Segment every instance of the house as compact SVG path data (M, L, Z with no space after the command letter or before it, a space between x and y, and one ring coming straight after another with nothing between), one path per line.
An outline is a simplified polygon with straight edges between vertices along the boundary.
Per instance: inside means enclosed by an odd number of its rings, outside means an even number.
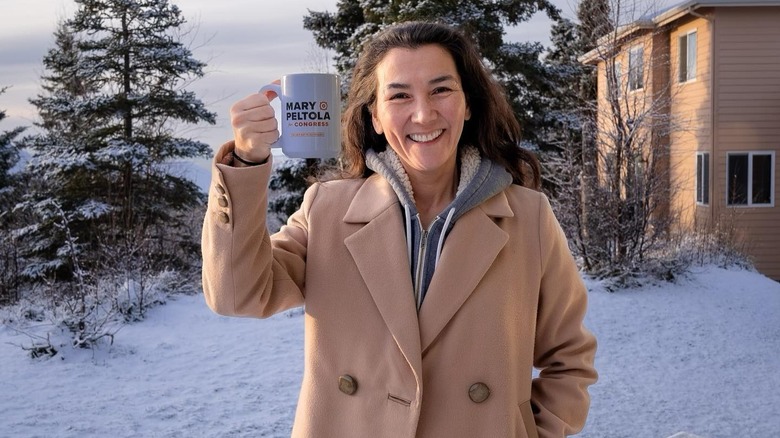
M633 135L646 135L651 148L665 153L655 169L663 169L668 176L668 201L659 211L673 218L672 226L680 230L726 231L736 237L759 271L780 282L780 204L778 200L777 158L780 153L780 1L709 0L683 2L620 27L599 40L599 47L580 58L583 63L597 66L599 95L598 102L599 136L611 135L609 126L622 124ZM600 144L610 142L602 138Z

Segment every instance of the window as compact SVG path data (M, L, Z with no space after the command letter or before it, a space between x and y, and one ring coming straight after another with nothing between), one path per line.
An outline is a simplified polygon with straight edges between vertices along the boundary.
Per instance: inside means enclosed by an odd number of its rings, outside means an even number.
M694 80L696 76L697 34L695 30L679 37L679 82L681 83Z
M709 185L710 163L710 154L706 152L698 152L696 155L696 200L697 204L705 205L709 205Z
M637 90L643 88L643 46L636 46L629 51L628 86L629 90Z
M727 158L727 201L728 205L765 206L772 206L774 202L774 183L775 175L774 152L746 152L744 153L728 153Z

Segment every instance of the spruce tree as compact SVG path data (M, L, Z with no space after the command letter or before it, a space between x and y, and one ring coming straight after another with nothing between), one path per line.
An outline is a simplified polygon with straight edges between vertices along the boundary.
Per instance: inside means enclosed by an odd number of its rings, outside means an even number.
M19 188L18 177L12 170L18 163L20 158L19 149L15 141L16 137L26 128L18 127L10 130L0 132L0 306L15 301L18 297L18 286L20 277L19 256L16 240L10 231L19 223L16 217L11 211L18 195ZM0 123L6 118L5 110L0 110ZM0 87L0 96L5 93L7 87Z
M581 73L577 82L579 86L578 95L581 109L578 113L581 120L580 147L581 179L582 187L581 191L582 205L581 211L582 217L581 222L584 229L581 234L586 237L589 233L588 228L595 228L597 224L590 224L598 219L591 216L588 209L593 203L594 194L593 189L597 182L597 147L596 140L598 127L597 118L597 72L594 66L581 65ZM613 31L616 24L614 19L610 0L583 0L578 4L577 13L579 23L576 29L576 53L581 56L597 48L599 39Z
M281 225L299 208L303 200L303 195L310 182L315 179L323 164L320 159L287 159L276 167L269 183L269 187L274 195L269 201L268 209L278 220ZM334 160L328 160L326 165L335 165ZM278 224L269 223L269 227L274 227Z
M18 148L14 142L15 138L25 129L21 127L6 131L0 132L0 198L11 189L14 178L11 173L11 169L19 162L19 152ZM0 110L0 122L6 118L6 114L5 110ZM2 87L0 90L0 97L4 94L8 87Z
M580 56L598 47L598 40L602 37L613 31L614 27L610 0L582 0L578 5L577 11L578 23L576 30L576 49ZM591 66L583 66L584 73L580 82L580 97L586 101L591 102L596 101L597 93L596 87L597 77L595 68Z
M582 157L583 127L587 122L589 103L581 97L581 82L587 78L587 73L578 58L581 54L577 40L577 25L566 19L562 19L553 25L551 32L552 45L547 54L545 60L557 85L550 99L550 106L546 112L550 120L550 128L544 132L545 141L554 149L543 157L543 168L546 172L547 191L551 194L551 203L562 226L577 253L581 255L584 250L582 233L585 229L583 225L583 203L582 190L583 162Z
M451 0L340 0L336 13L310 11L304 19L304 27L313 33L317 46L335 51L336 68L343 81L343 89L348 90L352 71L365 41L384 27L393 23L417 20L447 23L460 29L475 40L487 64L504 87L524 131L524 146L533 149L546 148L539 134L549 123L544 110L548 106L547 97L553 85L546 67L540 60L544 48L540 43L505 42L505 27L516 25L528 20L537 12L543 12L553 19L559 18L559 10L548 0L509 0L498 2ZM279 169L272 179L272 186L285 192L270 208L283 220L292 207L300 204L305 185L298 181L293 181L296 175L309 176L316 174L320 165L316 160L295 161Z
M12 206L14 197L13 193L16 188L18 177L12 170L18 163L20 159L19 147L15 140L25 129L24 127L18 127L10 130L0 131L0 229L5 230L6 221L9 215L9 211ZM7 117L5 110L0 110L0 123ZM8 87L0 87L0 97L4 94Z
M34 279L54 274L69 276L72 269L73 252L66 243L64 222L79 241L85 244L95 235L91 220L99 215L83 213L88 210L107 211L109 206L96 204L91 196L99 175L90 154L99 148L94 132L99 126L98 122L85 116L81 110L82 103L97 91L91 80L81 70L81 58L75 34L64 22L60 22L54 34L54 47L48 50L43 59L45 72L41 79L42 93L29 101L38 109L39 121L35 123L41 133L23 138L22 143L32 154L25 168L27 187L15 209L20 214L25 214L31 220L25 225L23 253L26 258L24 272L26 276Z
M569 132L547 133L547 140L559 145L564 139L575 144L585 143L582 147L585 154L592 153L595 121L596 71L592 66L586 66L579 62L579 57L597 47L599 39L612 29L609 0L584 0L579 3L577 10L578 24L566 19L560 19L553 26L551 33L552 45L546 54L545 61L549 68L552 80L555 84L551 94L551 109L549 113L554 120L549 126L557 130L563 129ZM558 137L551 140L549 136Z
M180 124L214 123L215 117L194 94L183 89L189 82L202 76L204 66L177 37L179 28L186 23L178 7L165 0L76 0L76 14L57 29L55 44L44 59L43 93L31 101L39 109L41 134L27 139L26 144L35 152L27 170L41 182L26 200L27 206L39 216L38 238L42 241L38 271L59 270L59 276L74 272L74 255L65 249L75 250L82 259L81 267L88 270L110 261L105 254L130 264L142 261L158 270L190 263L197 254L197 243L191 234L188 213L203 204L204 196L193 182L175 173L171 168L179 161L211 154L210 148L204 143L175 135ZM63 233L47 233L53 226Z
M582 112L585 103L581 95L581 83L586 74L583 65L577 60L581 54L577 43L577 28L576 24L567 19L563 18L553 24L551 31L551 46L546 53L545 60L547 70L550 74L549 78L555 85L546 96L548 105L544 113L547 123L543 135L543 142L550 146L547 150L556 150L566 143L578 143L582 135Z
M580 52L584 54L598 46L598 40L614 30L615 24L615 19L613 15L611 0L583 0L579 2L576 13L578 19L576 43Z
M545 124L543 113L546 107L545 96L553 85L548 79L548 73L540 58L544 49L539 42L510 42L505 40L505 27L518 25L528 20L538 12L543 12L553 19L558 19L561 12L548 0L508 0L497 2L488 2L477 0L374 0L370 1L350 0L340 0L336 13L320 12L311 12L304 19L304 27L313 32L317 45L336 52L336 68L347 84L363 43L367 38L392 23L416 20L443 22L455 26L474 39L492 72L506 89L508 97L523 128L526 146L538 148L537 133Z
M165 166L172 161L210 155L210 148L204 143L175 136L173 123L215 122L215 115L207 110L194 93L184 90L181 86L192 77L202 77L205 64L193 58L190 50L177 39L175 31L186 23L179 8L165 0L75 0L78 7L75 17L68 22L74 31L85 36L77 45L83 56L83 70L100 88L100 92L86 102L86 114L100 119L104 125L100 133L101 147L94 155L97 166L108 175L113 187L107 197L121 227L128 230L170 220L170 211L192 206L203 199L194 183L171 173Z

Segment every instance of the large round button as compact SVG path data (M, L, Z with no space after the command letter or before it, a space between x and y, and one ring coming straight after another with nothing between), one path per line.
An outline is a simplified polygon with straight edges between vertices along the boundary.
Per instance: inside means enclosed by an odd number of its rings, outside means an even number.
M220 221L221 222L225 224L229 223L230 219L228 214L224 212L220 212L218 216L218 217Z
M478 382L473 384L469 389L469 397L473 402L477 403L481 403L488 399L490 395L490 390L488 386L482 382Z
M222 207L226 207L228 206L228 202L226 197L224 196L220 196L222 197L218 198L218 204Z
M349 395L353 395L357 391L358 385L356 379L349 375L343 375L339 377L339 390L345 394Z
M225 188L221 184L217 184L215 187L217 191L220 195L224 195L226 192Z

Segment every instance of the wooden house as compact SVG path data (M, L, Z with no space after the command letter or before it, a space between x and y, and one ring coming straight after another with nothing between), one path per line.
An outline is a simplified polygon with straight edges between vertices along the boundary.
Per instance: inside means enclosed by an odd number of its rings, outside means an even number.
M777 199L778 192L777 159L780 152L780 1L709 0L683 2L623 26L599 40L600 46L581 58L584 63L597 66L599 95L598 106L599 127L610 121L615 105L637 105L652 111L628 111L628 124L636 123L631 117L637 114L654 120L647 132L653 147L666 151L662 168L668 173L669 195L663 214L673 215L674 226L681 230L696 229L707 232L731 232L742 244L744 250L761 273L780 282L780 205Z

